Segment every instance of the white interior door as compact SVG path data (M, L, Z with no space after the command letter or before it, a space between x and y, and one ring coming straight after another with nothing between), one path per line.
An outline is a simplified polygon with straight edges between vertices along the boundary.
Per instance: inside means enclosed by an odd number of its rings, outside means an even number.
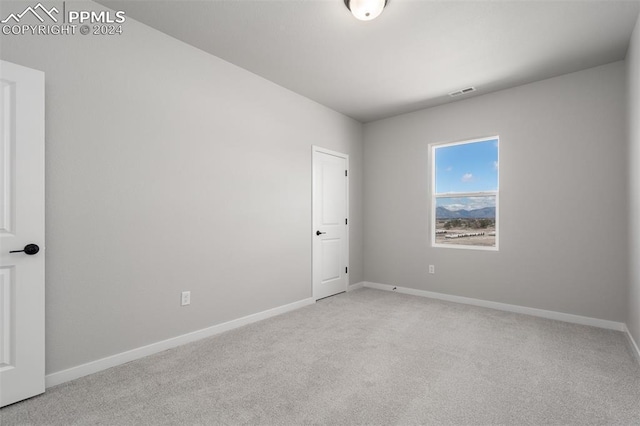
M313 152L313 260L312 271L313 279L313 296L316 300L346 291L348 283L348 155L314 147Z
M0 329L0 406L4 406L44 392L45 387L44 320L44 125L44 73L4 61L0 61Z

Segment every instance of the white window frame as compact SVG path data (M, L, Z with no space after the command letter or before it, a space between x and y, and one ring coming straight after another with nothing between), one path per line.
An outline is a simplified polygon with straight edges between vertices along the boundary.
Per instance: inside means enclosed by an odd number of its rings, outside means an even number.
M499 168L500 156L500 137L496 135L487 137L477 138L461 141L429 144L429 153L431 169L430 201L431 205L431 223L430 227L431 243L432 247L442 248L463 249L490 251L499 251L499 194L500 172ZM436 157L436 149L453 146L489 141L490 140L498 140L498 168L497 173L498 177L497 188L495 191L472 192L458 192L436 193L436 167L435 163ZM490 247L486 246L482 246L451 244L440 244L436 242L436 199L441 198L483 197L481 196L491 196L495 197L495 208L496 212L495 223L495 246Z

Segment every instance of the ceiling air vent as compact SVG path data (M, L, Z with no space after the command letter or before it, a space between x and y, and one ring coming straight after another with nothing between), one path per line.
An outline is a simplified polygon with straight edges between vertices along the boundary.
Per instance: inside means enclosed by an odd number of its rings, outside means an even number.
M449 93L449 96L452 97L456 97L461 95L470 93L476 91L475 87L468 87L463 89Z

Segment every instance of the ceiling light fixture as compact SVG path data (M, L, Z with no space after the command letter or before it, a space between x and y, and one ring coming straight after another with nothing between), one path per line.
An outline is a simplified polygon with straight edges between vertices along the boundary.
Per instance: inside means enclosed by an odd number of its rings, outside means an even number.
M343 0L346 6L357 19L365 21L372 20L379 16L382 12L387 3L388 0Z

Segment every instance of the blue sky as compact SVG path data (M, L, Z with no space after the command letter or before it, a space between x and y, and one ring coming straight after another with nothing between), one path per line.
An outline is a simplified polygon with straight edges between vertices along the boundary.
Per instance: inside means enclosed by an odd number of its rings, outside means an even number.
M496 191L498 187L498 139L492 139L488 141L440 147L435 148L435 173L436 193L457 193L481 191Z

